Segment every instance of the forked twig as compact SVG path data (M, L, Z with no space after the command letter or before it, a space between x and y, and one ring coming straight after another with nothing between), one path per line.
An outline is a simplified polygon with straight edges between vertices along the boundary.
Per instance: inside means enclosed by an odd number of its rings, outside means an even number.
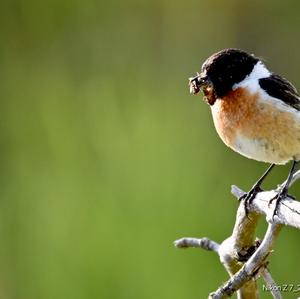
M279 189L269 191L263 191L258 193L252 202L249 208L249 214L245 216L245 210L243 200L240 204L237 212L235 225L231 236L225 240L220 244L206 238L199 239L191 238L183 238L175 241L175 246L181 248L196 247L216 252L219 256L221 261L231 277L226 283L221 286L214 292L208 297L214 299L229 298L237 291L238 299L255 299L259 297L256 281L260 275L264 279L274 299L282 299L281 295L275 283L266 267L267 263L267 258L272 251L275 242L284 224L290 226L300 229L300 203L289 196L280 202L275 217L273 214L275 202L269 204L271 200ZM255 241L255 231L259 219L262 215L265 216L268 223L268 228L262 242ZM245 192L233 185L232 192L239 199ZM300 178L300 170L294 174L291 184Z

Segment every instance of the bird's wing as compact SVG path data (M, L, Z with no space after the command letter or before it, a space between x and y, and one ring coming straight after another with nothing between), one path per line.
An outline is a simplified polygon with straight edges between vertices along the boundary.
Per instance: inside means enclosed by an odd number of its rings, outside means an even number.
M278 75L272 74L272 75L266 78L259 79L259 83L260 87L264 89L269 95L282 101L286 104L300 111L300 98L296 89L289 81L282 77Z

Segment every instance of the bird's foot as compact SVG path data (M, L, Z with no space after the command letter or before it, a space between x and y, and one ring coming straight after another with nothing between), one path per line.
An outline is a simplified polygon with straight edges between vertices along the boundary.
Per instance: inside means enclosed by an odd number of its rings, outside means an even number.
M244 200L244 203L245 213L247 217L249 212L250 206L251 204L254 199L259 192L263 191L260 187L259 185L254 185L251 190L247 193L246 193L239 198L239 202L240 201Z
M288 196L294 199L294 197L290 195L288 195L288 188L284 187L282 188L281 188L277 194L269 201L268 206L269 206L269 208L273 201L275 201L275 205L272 216L272 221L274 217L278 212L278 209L280 202Z

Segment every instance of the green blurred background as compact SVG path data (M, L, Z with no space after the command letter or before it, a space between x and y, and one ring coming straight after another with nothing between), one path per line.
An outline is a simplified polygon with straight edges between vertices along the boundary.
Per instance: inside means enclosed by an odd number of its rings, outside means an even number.
M208 237L221 241L231 234L238 202L230 195L230 185L235 183L247 191L268 165L243 158L225 147L215 132L208 106L198 97L189 96L187 78L198 71L204 59L214 52L227 47L239 47L263 57L271 69L284 75L300 88L299 65L300 32L299 1L204 1L113 0L109 1L33 0L2 0L0 4L0 132L1 136L0 207L0 298L32 299L89 298L113 299L142 298L204 298L229 277L213 253L196 250L181 251L174 248L172 241L183 236ZM286 227L277 243L271 259L270 268L278 284L289 283L300 284L299 269L299 232ZM274 187L286 177L290 165L277 168L265 186ZM299 184L293 187L293 194L300 197ZM266 225L262 222L257 235L262 236ZM296 298L296 294L288 293L284 298ZM271 298L266 292L261 298Z

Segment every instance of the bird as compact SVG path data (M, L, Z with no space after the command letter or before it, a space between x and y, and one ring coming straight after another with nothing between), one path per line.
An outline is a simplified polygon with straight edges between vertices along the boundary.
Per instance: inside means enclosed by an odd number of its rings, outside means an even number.
M240 198L245 200L246 214L249 206L258 192L262 191L261 185L275 165L282 165L292 161L292 166L285 182L274 197L270 200L269 204L275 199L275 206L272 217L276 216L279 202L288 196L288 189L300 159L300 97L295 87L285 78L269 70L263 60L243 50L232 48L228 48L215 53L206 59L197 75L189 78L190 94L196 94L202 91L204 95L204 100L210 105L214 125L219 136L228 147L245 157L270 164L268 168L252 187L249 192Z

